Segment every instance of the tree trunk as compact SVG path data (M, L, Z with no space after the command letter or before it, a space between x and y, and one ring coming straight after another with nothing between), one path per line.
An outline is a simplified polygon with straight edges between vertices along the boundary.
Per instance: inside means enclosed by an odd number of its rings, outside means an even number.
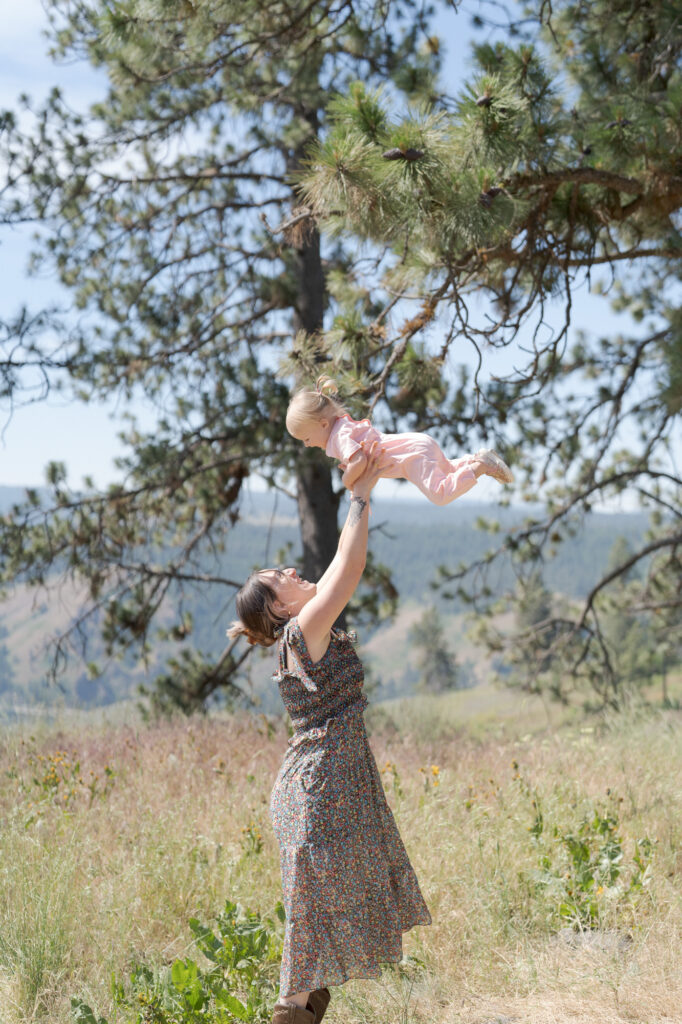
M339 496L333 489L330 460L319 451L308 452L302 450L297 472L297 486L298 508L303 554L303 576L312 581L318 580L334 557L338 541L338 518ZM325 280L321 258L319 234L316 230L305 235L300 245L293 250L297 289L296 304L293 317L294 328L312 334L322 328L325 305ZM293 155L288 167L289 174L301 169L302 151ZM318 126L316 112L306 115L315 134Z
M298 485L298 509L303 552L303 577L312 581L317 581L330 563L336 551L338 540L338 529L337 522L339 499L332 486L330 466L323 463L324 456L303 460L299 466L297 475Z
M298 508L303 554L303 573L305 578L315 581L320 578L335 554L338 541L338 517L339 497L333 489L330 460L321 452L302 450L297 472L297 486ZM312 334L322 327L324 308L325 285L321 262L319 234L315 231L301 248L295 250L298 285L297 306L294 315L295 328Z

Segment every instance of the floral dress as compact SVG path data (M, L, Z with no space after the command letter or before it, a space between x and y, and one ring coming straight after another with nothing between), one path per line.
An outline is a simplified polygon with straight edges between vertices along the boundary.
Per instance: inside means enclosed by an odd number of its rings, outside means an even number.
M350 978L378 978L381 964L402 959L402 933L419 924L430 924L432 920L388 804L364 725L363 712L368 702L362 691L363 669L347 634L334 629L326 653L313 664L296 617L288 621L279 644L279 668L275 677L294 730L271 794L270 813L279 847L286 926L280 981L281 996L342 984Z

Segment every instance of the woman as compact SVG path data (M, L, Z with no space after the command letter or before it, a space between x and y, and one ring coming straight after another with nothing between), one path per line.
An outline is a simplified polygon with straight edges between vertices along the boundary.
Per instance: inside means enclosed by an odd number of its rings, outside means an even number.
M362 715L368 699L362 694L363 668L347 635L332 626L355 591L365 568L370 494L387 459L375 444L369 451L366 469L354 484L347 517L333 561L317 584L301 579L294 569L268 569L252 574L237 596L238 621L231 626L230 635L245 634L250 642L268 646L279 640L279 669L275 676L294 731L271 795L270 812L279 846L286 924L278 1003L274 1007L273 1024L320 1024L330 998L329 988L353 978L379 977L381 964L402 959L402 933L417 924L431 924L431 918L383 791L380 777L368 742Z

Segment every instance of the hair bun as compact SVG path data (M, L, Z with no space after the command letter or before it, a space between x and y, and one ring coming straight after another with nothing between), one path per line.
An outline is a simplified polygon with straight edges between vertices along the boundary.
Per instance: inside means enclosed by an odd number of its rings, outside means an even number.
M226 631L226 635L231 639L236 639L243 636L251 646L257 645L267 647L272 646L279 637L283 631L283 626L279 633L276 628L273 636L252 630L239 620L235 620L230 625Z
M246 633L245 627L243 625L240 620L234 620L227 629L226 632L227 637L231 639L236 639Z
M322 375L318 377L316 384L316 388L318 392L323 393L327 392L332 395L338 394L338 387L335 381L327 375Z
M235 620L230 625L226 631L226 635L231 639L236 639L242 636L244 636L251 645L257 644L259 642L255 635L239 620Z

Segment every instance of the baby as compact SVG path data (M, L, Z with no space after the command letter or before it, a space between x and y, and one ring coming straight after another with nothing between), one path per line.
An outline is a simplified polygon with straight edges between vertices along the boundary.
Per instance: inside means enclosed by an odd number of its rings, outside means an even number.
M286 417L286 426L291 436L309 446L323 448L328 455L340 461L344 486L350 490L365 467L367 457L365 453L373 441L379 441L386 452L392 456L392 463L380 474L386 478L402 478L411 481L435 504L444 506L470 490L481 475L489 475L502 483L511 483L514 477L506 463L492 450L486 449L452 460L447 459L435 440L424 433L382 434L367 419L355 421L334 397L338 392L335 382L324 376L319 378L315 391L304 390L297 393L290 402Z

